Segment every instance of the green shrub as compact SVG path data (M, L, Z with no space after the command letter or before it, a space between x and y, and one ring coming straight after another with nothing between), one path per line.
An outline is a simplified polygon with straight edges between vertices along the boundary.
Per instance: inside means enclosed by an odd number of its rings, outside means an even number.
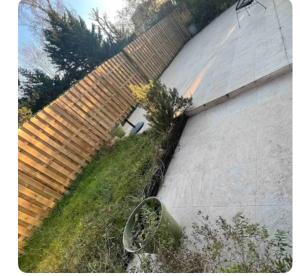
M147 113L146 118L153 130L157 134L164 134L171 128L174 123L176 117L182 113L192 102L192 98L185 98L178 95L178 91L174 88L173 89L169 89L163 84L158 80L152 81L142 88L138 87L131 87L133 94L139 103L143 105Z
M178 3L185 3L191 12L193 17L193 20L199 30L203 29L206 26L215 18L224 11L231 6L236 2L238 1L235 0L177 0Z
M189 238L185 235L182 241L180 250L175 251L169 247L167 242L161 244L157 262L160 272L186 273L191 272L199 273L204 272L286 272L290 270L292 266L292 258L289 251L291 247L288 242L287 232L277 230L274 235L270 235L266 228L256 223L252 223L240 213L234 216L231 224L221 217L214 222L210 221L209 216L204 216L199 212L199 221L193 224L193 229L192 238ZM150 273L151 267L147 267L147 262L141 264L141 268Z
M119 125L112 130L112 135L116 137L121 138L125 136L125 132L121 126Z
M144 246L150 239L157 229L159 225L160 221L161 211L160 206L155 202L151 202L146 204L145 204L140 208L139 212L135 214L133 222L132 233L132 248L135 248L137 250L142 246Z

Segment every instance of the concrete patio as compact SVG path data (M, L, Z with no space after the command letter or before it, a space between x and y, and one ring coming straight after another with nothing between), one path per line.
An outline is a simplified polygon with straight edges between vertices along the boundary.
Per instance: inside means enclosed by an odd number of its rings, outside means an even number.
M158 195L178 222L191 234L193 222L197 221L197 214L199 210L213 218L220 216L230 219L238 212L242 212L252 220L266 225L271 231L281 229L289 231L292 239L292 12L291 3L286 0L261 0L268 10L257 5L252 7L248 17L246 10L240 14L241 29L238 27L234 7L227 10L187 43L162 75L160 80L170 87L176 87L180 94L193 97L193 107L187 112L190 116L178 147L169 167L163 184ZM146 121L144 117L145 111L138 108L129 118L134 123ZM130 128L125 124L124 128L129 132ZM149 128L146 122L145 129Z
M198 107L239 88L249 84L282 68L291 65L292 61L292 11L290 2L287 0L260 0L267 8L266 12L260 5L255 5L251 8L249 17L245 10L239 14L241 27L239 28L236 17L235 6L232 7L218 17L186 44L163 74L160 80L169 87L176 87L181 95L192 96L193 98L194 107Z
M272 230L281 229L291 231L292 223L292 115L291 74L286 75L219 105L190 118L183 133L180 143L168 169L164 183L158 195L179 223L190 231L193 222L197 220L196 214L199 209L213 218L220 216L229 219L238 212L242 212L254 221L263 223Z
M160 78L168 87L176 87L182 95L193 96L193 116L189 119L158 195L178 222L190 233L192 224L197 219L196 214L199 209L213 218L220 216L230 218L241 211L252 220L266 225L270 230L283 229L290 231L290 239L292 235L292 126L292 10L290 2L286 0L261 0L267 10L257 5L251 8L251 16L247 15L246 11L240 14L242 28L238 28L234 7L227 10L187 43ZM206 110L199 107L212 103Z

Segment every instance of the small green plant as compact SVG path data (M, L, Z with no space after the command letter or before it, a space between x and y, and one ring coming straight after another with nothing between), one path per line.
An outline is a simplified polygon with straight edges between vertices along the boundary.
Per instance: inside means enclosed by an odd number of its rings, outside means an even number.
M32 111L28 108L24 106L18 109L18 126L21 127L25 122L29 121L32 116Z
M129 217L125 226L123 234L123 242L125 250L129 252L134 252L139 254L144 253L152 253L154 254L158 252L160 244L164 243L165 240L168 240L170 248L173 247L173 249L178 248L182 234L182 230L173 218L168 212L164 205L156 197L148 197L141 202L133 211Z
M135 214L134 219L134 225L132 229L132 247L136 249L136 250L142 248L145 243L149 242L150 239L154 234L156 230L159 225L161 214L161 209L159 205L152 202L150 203L144 204L140 209L138 213Z
M214 222L211 222L208 216L204 216L199 212L200 221L193 223L193 229L192 238L188 238L186 234L183 236L180 248L177 250L168 246L168 237L160 245L157 264L161 272L186 273L217 272L286 272L290 270L292 266L292 258L289 251L291 247L288 242L287 232L277 230L274 235L270 235L266 228L257 223L251 223L246 217L239 213L233 217L232 223L228 223L224 218L220 217ZM151 269L145 261L141 266L143 271Z
M115 127L112 131L113 132L111 132L114 137L116 137L121 138L125 136L125 132L121 126L119 125Z
M187 107L191 105L192 99L183 97L178 95L178 91L174 88L173 89L169 89L163 84L158 80L155 80L143 87L131 86L132 93L140 104L145 108L147 113L146 117L150 125L156 134L165 134L173 126L175 118L179 116Z

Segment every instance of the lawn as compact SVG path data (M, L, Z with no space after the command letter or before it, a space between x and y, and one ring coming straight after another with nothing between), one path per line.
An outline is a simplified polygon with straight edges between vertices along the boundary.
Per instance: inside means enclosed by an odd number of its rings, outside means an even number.
M19 268L25 272L121 272L125 270L128 257L123 250L122 241L122 233L127 219L132 210L142 198L144 186L150 180L152 172L151 168L154 164L156 149L159 141L155 140L148 134L143 134L136 136L131 136L124 139L111 148L106 148L100 151L94 159L84 170L72 186L70 191L58 204L41 226L36 229L24 249L24 253L19 258Z

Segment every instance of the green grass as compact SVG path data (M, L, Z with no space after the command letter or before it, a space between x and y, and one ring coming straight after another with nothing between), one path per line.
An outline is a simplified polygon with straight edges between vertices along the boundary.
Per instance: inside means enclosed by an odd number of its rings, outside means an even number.
M24 253L19 258L19 268L25 272L120 272L124 271L127 259L122 246L122 234L126 221L132 210L142 198L143 187L151 177L151 168L156 152L156 142L146 134L136 136L131 136L122 140L112 148L102 150L84 170L72 186L70 193L61 200L40 227L36 229L24 249Z

